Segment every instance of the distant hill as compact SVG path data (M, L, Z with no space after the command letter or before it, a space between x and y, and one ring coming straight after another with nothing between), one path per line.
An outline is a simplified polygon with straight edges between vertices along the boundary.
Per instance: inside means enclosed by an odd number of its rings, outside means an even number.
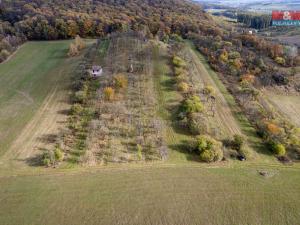
M231 0L216 0L218 1L210 0L194 0L197 2L204 4L214 5L216 6L233 7L245 10L252 11L269 12L273 10L300 10L300 0L280 0L276 1L272 0L241 0L237 1Z

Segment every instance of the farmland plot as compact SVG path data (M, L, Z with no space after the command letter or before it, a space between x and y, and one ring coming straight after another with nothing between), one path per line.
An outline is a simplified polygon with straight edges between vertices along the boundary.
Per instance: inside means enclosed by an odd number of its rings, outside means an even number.
M27 43L7 62L0 65L0 155L3 155L0 162L5 163L12 160L15 162L26 162L32 156L44 149L49 147L53 141L59 135L59 131L66 119L65 113L68 108L68 90L70 82L70 78L76 67L76 63L79 57L70 59L66 58L69 41L59 41L55 42L31 42Z
M156 97L153 91L152 64L151 53L151 45L140 39L133 34L129 33L124 35L112 35L106 57L104 60L104 75L100 79L100 87L97 92L97 100L95 100L96 109L99 116L91 122L89 129L88 144L87 150L83 161L88 164L94 164L97 162L125 162L145 160L154 160L163 158L160 152L162 144L160 120L155 118L155 113ZM112 101L106 101L104 94L105 88L115 86L114 76L124 77L127 81L127 87L116 91L116 98Z
M264 93L267 97L269 101L272 105L284 118L288 120L295 125L299 127L300 127L300 96L296 96L296 95L293 96L276 94L271 91L267 90L264 90Z
M208 118L208 123L211 124L212 130L212 134L220 139L232 137L235 134L242 134L240 127L238 123L234 117L228 104L225 98L213 80L210 76L208 72L201 62L196 54L192 49L187 47L180 52L180 56L188 62L189 66L189 74L190 82L193 86L193 87L197 92L202 101L205 105L207 118ZM203 93L204 86L212 86L215 91L215 102L213 102L206 97Z

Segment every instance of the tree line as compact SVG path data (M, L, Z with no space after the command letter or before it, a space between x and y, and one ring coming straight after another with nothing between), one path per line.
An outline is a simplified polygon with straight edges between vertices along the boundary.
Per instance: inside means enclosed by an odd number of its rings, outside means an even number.
M260 15L247 13L239 13L237 17L238 22L243 23L249 27L257 29L264 29L270 27L272 24L272 19L271 15L264 14Z

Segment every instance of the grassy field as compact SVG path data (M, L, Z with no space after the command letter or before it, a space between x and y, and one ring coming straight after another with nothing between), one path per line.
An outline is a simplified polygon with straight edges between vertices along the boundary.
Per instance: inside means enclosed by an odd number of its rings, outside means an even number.
M268 98L270 102L283 117L287 119L291 122L295 124L296 126L300 127L300 116L299 118L300 110L300 97L295 95L293 96L281 95L273 93L270 91L265 91L264 93Z
M133 225L137 224L174 225L191 224L206 225L297 225L300 220L300 180L299 165L285 166L279 163L272 156L265 160L256 159L252 161L242 162L232 160L215 164L198 163L197 157L186 153L182 147L183 143L190 140L190 135L177 127L174 123L175 110L182 97L174 87L166 46L162 45L153 49L152 59L154 84L150 91L155 92L158 99L156 113L164 122L163 128L164 138L169 149L168 159L164 162L111 164L107 166L81 167L50 169L39 167L5 167L0 169L0 224L10 225L31 224L81 224L124 224ZM20 155L26 157L31 154L30 148L40 147L39 135L55 133L65 119L59 111L67 109L66 99L68 95L68 82L81 57L71 59L65 58L68 42L33 42L24 45L14 57L5 64L0 65L0 71L6 71L10 78L0 75L1 122L0 131L9 130L16 139L8 152L4 147L2 160L20 159ZM232 113L230 117L250 139L253 144L256 138L246 131L252 127L239 112L234 100L216 74L211 70L203 57L195 52L193 60L198 60L201 79L212 79L216 87L223 96ZM20 121L15 121L4 110L14 110ZM34 103L17 105L15 100L19 98L19 102L29 101L28 96L33 99ZM19 97L12 88L27 93ZM19 78L13 75L12 70L21 74ZM102 62L101 52L97 62ZM119 55L127 62L127 56ZM31 57L26 58L29 52L33 52ZM10 126L5 127L4 118ZM30 60L36 60L37 65ZM0 142L5 143L3 137ZM6 142L10 146L11 142Z
M40 107L45 99L53 89L55 84L65 74L59 74L59 76L54 76L56 71L56 67L64 65L64 59L67 51L68 41L62 41L60 42L50 42L46 43L42 42L31 42L24 45L18 51L8 62L0 65L0 155L4 154L25 126L32 118Z
M182 146L185 142L190 140L191 138L188 133L180 129L176 124L176 115L178 104L182 99L182 97L178 91L176 91L175 83L169 64L169 60L167 57L165 48L157 46L153 52L153 61L155 84L155 88L157 93L158 101L158 107L157 111L158 115L164 120L164 137L169 149L168 158L168 162L179 163L193 161L197 160L186 152Z
M69 109L68 98L70 79L75 71L79 57L71 58L66 57L67 52L70 41L57 41L55 42L29 42L23 45L13 57L5 63L0 65L0 155L1 156L0 164L29 162L30 157L49 147L51 140L55 138L66 119L66 111Z
M192 224L205 225L209 224L220 225L231 225L235 224L242 225L295 225L299 223L300 217L299 209L300 205L300 175L299 170L287 169L266 169L269 173L268 177L261 176L256 169L248 168L239 169L229 168L214 168L180 167L155 167L130 169L128 168L92 170L88 172L81 172L38 176L6 177L0 178L0 224L12 225L29 224L106 224L128 224L132 225L139 224L152 224L173 225Z

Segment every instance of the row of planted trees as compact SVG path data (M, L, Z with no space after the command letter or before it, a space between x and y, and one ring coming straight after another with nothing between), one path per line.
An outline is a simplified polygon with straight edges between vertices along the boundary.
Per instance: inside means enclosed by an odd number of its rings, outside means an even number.
M189 146L192 152L196 152L199 156L201 161L208 162L212 162L221 161L223 157L222 143L218 141L211 136L206 133L206 127L207 125L205 119L202 120L198 118L206 118L204 113L205 107L200 98L193 89L192 85L189 84L189 73L187 69L187 64L184 59L183 59L177 55L174 55L172 61L177 89L182 93L183 99L180 105L178 112L178 119L185 124L188 129L190 133L195 135L195 141L192 141ZM206 90L208 95L213 95L213 90L209 86Z
M92 56L91 52L93 48L97 49L97 46L92 46L85 54L85 55L78 66L73 79L73 84L71 98L72 105L69 113L67 130L65 130L61 136L61 140L57 140L56 148L45 151L42 157L43 164L46 166L55 166L66 159L73 162L77 162L79 160L80 156L84 154L86 148L87 130L89 122L95 117L95 111L91 103L98 85L89 75L87 68L92 60ZM68 56L72 57L80 54L80 51L85 48L85 43L78 35L75 40L70 45ZM77 48L75 52L73 48Z
M177 89L182 93L183 99L179 107L178 118L181 122L195 138L195 141L191 141L190 150L199 154L202 161L209 162L219 161L223 159L225 150L232 150L241 156L250 156L251 151L249 150L246 139L241 135L233 135L233 137L229 139L225 139L225 134L221 132L216 132L216 128L222 130L222 128L217 128L215 123L211 121L215 121L216 111L217 97L215 88L210 85L204 85L201 80L198 85L197 81L200 77L195 76L195 70L189 67L193 64L191 62L188 67L186 60L189 60L186 52L183 48L182 52L175 50L186 58L188 59L185 60L177 54L173 56L172 62L175 78ZM182 88L183 85L186 88Z
M218 72L223 81L241 107L243 111L262 138L267 147L277 156L285 156L287 153L296 152L300 155L300 135L298 129L285 120L277 113L272 108L259 89L260 86L281 85L285 85L289 84L289 80L294 74L276 68L273 62L267 59L268 57L274 60L279 65L290 66L300 64L299 57L294 48L268 42L260 38L253 35L240 35L229 40L225 38L217 37L210 38L196 35L193 38L200 51L207 56L210 63L213 69Z

